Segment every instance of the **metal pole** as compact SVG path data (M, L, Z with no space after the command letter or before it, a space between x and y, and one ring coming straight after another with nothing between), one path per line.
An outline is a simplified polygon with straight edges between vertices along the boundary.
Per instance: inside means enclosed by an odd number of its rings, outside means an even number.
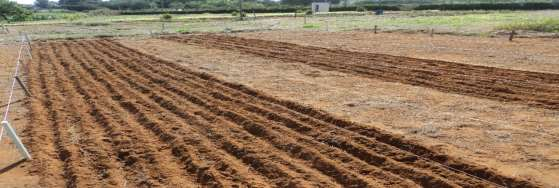
M15 78L16 80L23 89L24 90L26 95L29 97L31 97L31 95L29 91L20 79L19 76L16 76Z
M244 21L243 14L243 0L239 0L239 14L241 22L243 19Z
M30 49L31 49L31 42L30 38L27 33L24 33L24 36Z
M509 41L513 41L515 34L516 34L515 30L512 30L509 36Z

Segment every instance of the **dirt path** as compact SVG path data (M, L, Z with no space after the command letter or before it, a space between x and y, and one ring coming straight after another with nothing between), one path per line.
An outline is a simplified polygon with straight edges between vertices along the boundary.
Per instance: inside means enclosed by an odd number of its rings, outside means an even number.
M324 187L354 186L395 187L411 187L425 185L437 185L441 187L468 186L493 186L497 184L511 186L534 186L528 182L502 176L488 169L469 164L376 129L345 121L322 112L291 102L278 99L239 85L223 81L207 74L196 72L174 63L141 53L108 40L84 40L39 43L35 47L41 49L31 70L31 90L39 96L31 102L32 122L37 125L30 137L49 144L31 149L39 161L50 161L46 167L37 169L42 185L52 187L66 186L75 187L98 185L109 187L119 187L126 185L138 187L183 185L192 184L220 187L251 185L257 187L279 186Z

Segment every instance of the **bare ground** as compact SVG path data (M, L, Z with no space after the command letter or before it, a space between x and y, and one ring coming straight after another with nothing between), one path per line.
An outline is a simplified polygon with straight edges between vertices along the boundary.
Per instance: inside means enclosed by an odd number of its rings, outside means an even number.
M227 80L245 84L272 94L277 97L301 102L367 125L384 129L403 134L407 137L454 155L497 169L507 175L536 180L548 186L557 186L556 181L558 172L559 148L556 147L558 141L556 136L559 132L556 126L559 121L556 111L528 106L441 92L436 90L396 83L391 83L333 71L327 71L299 63L292 63L272 58L263 58L227 50L201 48L200 45L189 45L159 40L147 40L143 41L121 41L128 45L159 56L182 62L189 67L216 75ZM476 62L485 66L484 62L494 62L494 66L524 70L539 70L539 67L520 61L490 61L491 57L472 56L466 49L463 54L455 50L455 56L437 59L457 62L451 57L460 57L468 63ZM312 41L323 46L328 42L336 42L348 46L367 46L366 42L349 38L364 38L358 34L337 38L332 34L325 34L327 39L311 38L300 43ZM455 44L454 48L464 48L469 41L486 40L477 38L457 37L452 40L463 40L459 42L444 43L448 45ZM506 53L515 47L495 47L492 53L501 58L500 52ZM396 53L398 48L369 46L365 48ZM252 34L262 38L275 38L277 33ZM554 67L551 60L545 58L537 62L549 67ZM283 40L295 40L299 36L295 33L292 39L283 32ZM428 50L418 44L410 50L421 51ZM541 48L539 53L549 56L554 55L545 51L552 48ZM438 57L442 52L426 56L414 57ZM393 35L384 37L390 39L399 36ZM547 72L554 72L553 68L547 68ZM414 38L408 34L400 36ZM542 41L535 41L551 45Z
M27 170L30 165L29 162L18 163L22 158L9 138L5 134L0 143L0 171L0 187L34 187L38 186L38 177L30 175ZM11 43L0 44L0 73L0 110L3 117L8 99L8 90L10 86L15 64L18 54L19 44ZM27 108L24 106L27 101L22 89L18 87L16 87L14 98L14 102L11 104L9 116L9 120L11 124L23 140L28 143L24 131L30 127L27 120ZM12 165L18 165L14 168L11 168ZM24 61L25 65L30 61ZM25 80L25 76L21 77Z
M426 59L430 59L510 69L542 72L559 73L559 63L555 60L559 59L559 38L518 38L509 43L508 38L500 37L491 38L485 37L446 35L436 35L432 38L427 34L378 33L357 31L351 32L288 32L276 31L274 32L246 33L239 33L234 35L248 38L272 40L304 45L310 45L335 49L385 54Z
M30 101L30 121L35 126L28 128L28 143L42 143L29 146L35 158L31 163L35 167L29 172L40 176L40 185L47 187L179 187L185 185L215 187L411 187L427 186L448 187L493 187L498 185L514 187L533 187L538 185L521 179L504 176L490 169L455 158L378 129L347 121L316 109L273 97L239 84L226 81L127 47L110 40L90 40L41 42L35 45L35 57L29 70L30 89L36 95Z

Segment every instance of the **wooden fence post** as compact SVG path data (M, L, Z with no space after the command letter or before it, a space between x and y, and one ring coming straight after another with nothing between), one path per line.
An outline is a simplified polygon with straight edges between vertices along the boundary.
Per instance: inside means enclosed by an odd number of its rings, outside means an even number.
M516 34L515 30L512 30L510 33L509 37L509 41L513 41L514 37Z

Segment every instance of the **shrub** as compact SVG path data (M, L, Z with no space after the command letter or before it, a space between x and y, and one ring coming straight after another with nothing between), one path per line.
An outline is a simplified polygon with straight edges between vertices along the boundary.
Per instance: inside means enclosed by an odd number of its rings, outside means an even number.
M77 20L83 17L79 14L65 14L63 17L63 19L67 20L72 22Z
M87 23L84 25L89 26L93 26L91 27L98 26L104 26L111 25L107 22L95 22L91 23Z
M78 11L85 11L94 10L99 8L98 4L92 3L66 3L68 4L64 4L62 7L69 10Z
M100 9L92 10L88 12L88 15L95 16L104 16L119 15L119 11L113 10L106 8L102 8Z
M191 33L190 29L186 27L182 28L181 28L177 30L177 34L178 33L184 34Z
M555 5L550 3L533 2L535 3L490 3L468 4L441 4L425 5L421 5L415 8L415 10L534 10L555 9L559 9L559 5Z
M234 11L230 14L235 17L239 16L239 12L238 11ZM246 17L247 16L246 12L243 12L242 17Z
M166 21L170 21L172 19L172 15L167 13L165 15L164 13L161 17L161 20Z
M320 28L320 25L316 24L307 24L303 25L303 28L308 29L316 29Z
M24 21L30 19L32 14L31 12L16 3L12 1L4 0L0 0L0 21L3 20L10 22L13 21Z
M312 15L312 11L309 9L301 9L297 10L297 13L300 14L308 15Z
M358 12L367 12L367 9L364 7L357 7L356 10Z
M547 19L538 20L534 21L535 20L520 22L509 24L504 25L497 27L497 29L508 30L523 30L528 31L549 32L559 32L559 19L549 18Z

